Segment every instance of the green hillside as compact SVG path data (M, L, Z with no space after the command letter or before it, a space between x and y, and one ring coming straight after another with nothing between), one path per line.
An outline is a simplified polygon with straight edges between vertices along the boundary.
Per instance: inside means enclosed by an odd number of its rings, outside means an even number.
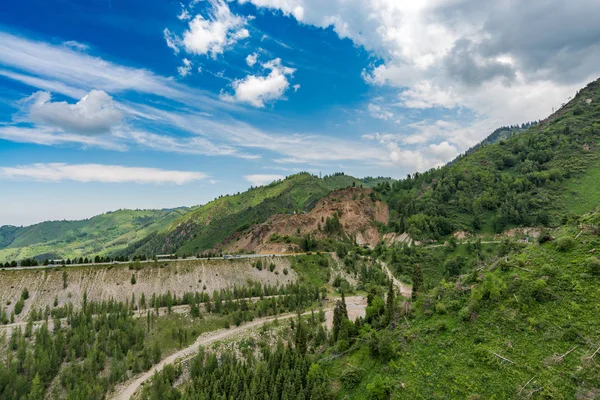
M20 260L34 257L40 260L47 259L71 258L92 255L106 255L127 247L130 243L138 241L155 231L160 230L185 213L185 208L170 210L122 210L102 214L86 220L76 221L52 221L21 228L9 226L0 227L0 261Z
M554 115L525 131L492 144L483 145L450 165L422 173L415 173L405 180L380 184L376 189L389 204L393 215L390 229L399 233L407 232L415 239L439 239L455 231L462 230L473 232L499 233L514 226L556 226L570 216L592 210L600 202L600 192L597 187L600 166L598 148L600 137L600 84L597 80L580 91L573 99Z
M336 174L319 178L308 173L300 173L261 187L253 188L245 192L221 197L184 215L157 234L149 237L125 250L124 253L132 253L140 255L150 255L162 253L194 254L211 249L236 232L242 231L267 220L273 214L301 212L310 210L318 200L334 190L354 185L361 185L371 187L385 181L385 178L368 178L363 180L342 174Z
M417 297L405 319L400 310L396 329L386 329L375 317L367 320L359 335L351 340L353 344L349 352L331 361L321 361L332 382L331 387L340 388L335 398L370 399L409 398L413 399L528 398L535 392L535 398L570 399L596 399L600 378L596 351L600 345L598 322L600 260L589 253L600 246L599 231L587 228L583 232L572 224L553 233L558 238L541 244L519 245L513 243L497 253L497 261L483 264L482 268L442 283Z

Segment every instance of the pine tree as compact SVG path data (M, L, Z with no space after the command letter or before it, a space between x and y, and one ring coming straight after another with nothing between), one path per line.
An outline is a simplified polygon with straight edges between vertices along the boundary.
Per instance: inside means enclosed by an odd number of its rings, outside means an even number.
M395 315L395 293L394 288L393 281L390 281L387 295L386 304L386 325L394 324L395 323L394 319ZM394 327L392 325L392 330Z

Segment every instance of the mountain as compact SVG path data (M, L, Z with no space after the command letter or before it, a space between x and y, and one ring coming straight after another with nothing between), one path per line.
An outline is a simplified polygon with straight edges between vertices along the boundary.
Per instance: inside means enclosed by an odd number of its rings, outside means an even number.
M307 173L301 173L265 186L252 188L246 192L223 196L205 205L191 208L182 207L170 210L121 210L104 214L83 221L50 221L26 227L0 226L0 262L35 258L39 260L95 256L125 256L140 255L151 256L162 253L193 254L211 249L235 233L248 229L255 224L262 223L275 214L308 211L322 198L334 190L351 186L372 187L390 179L381 177L359 179L339 173L320 178Z
M102 214L86 220L74 221L55 221L45 222L26 227L0 226L0 262L19 260L34 257L39 260L81 257L91 255L106 255L127 247L131 242L135 242L168 225L186 212L186 208L163 210L121 210Z
M597 184L600 174L598 143L600 135L600 83L596 80L577 93L573 99L556 113L525 131L494 143L481 146L449 165L422 173L415 173L405 180L381 183L375 189L391 208L391 230L398 234L405 233L418 240L437 240L457 231L467 231L475 233L498 233L516 226L557 226L566 219L592 210L600 201L600 191Z
M252 188L246 192L223 196L199 208L190 211L161 231L124 250L124 253L132 253L138 255L149 255L175 252L179 254L197 254L217 247L235 233L245 231L257 224L264 223L271 215L299 213L310 211L319 200L334 190L351 186L359 186L370 187L389 180L385 178L367 178L363 180L339 173L321 178L307 173L300 173L261 187Z
M389 212L386 204L374 198L372 189L351 187L334 191L322 199L308 212L291 215L287 214L279 214L271 216L265 223L255 225L249 230L239 232L224 242L225 252L232 253L239 252L278 253L291 252L299 250L309 251L314 249L310 248L311 242L322 240L334 240L357 244L374 246L380 242L382 237L377 226L387 225Z

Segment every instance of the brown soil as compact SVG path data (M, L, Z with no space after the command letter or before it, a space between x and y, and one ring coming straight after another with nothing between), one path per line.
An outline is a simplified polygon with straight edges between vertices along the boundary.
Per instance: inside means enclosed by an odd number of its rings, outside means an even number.
M327 219L338 213L344 233L349 237L355 237L358 245L375 246L382 238L375 225L376 221L385 224L389 221L389 210L386 204L380 201L373 201L370 196L373 190L360 188L349 188L333 192L325 198L321 199L311 211L305 214L285 215L276 215L269 218L265 223L254 226L249 232L242 234L236 234L225 242L224 247L226 252L253 251L259 253L264 252L275 253L292 252L298 249L295 245L290 243L270 242L272 235L287 236L292 237L309 233L319 239L328 236L323 232L319 231L319 226L323 228Z
M59 270L36 270L0 271L0 304L11 313L24 288L28 289L30 295L21 314L16 317L16 322L24 321L32 308L43 310L47 305L52 308L56 296L60 307L70 302L76 307L80 306L85 291L89 301L99 301L113 299L117 301L125 301L131 298L133 293L138 302L143 292L148 302L153 294L165 294L169 291L181 297L185 292L206 292L211 294L215 290L226 289L234 285L243 286L250 281L273 285L296 281L296 275L290 265L289 259L285 257L268 257L264 262L275 264L276 268L272 273L267 268L260 271L252 266L256 259L210 260L184 260L155 265L151 263L144 264L144 268L138 271L129 270L127 266L77 267L67 268L67 288L63 289L63 272ZM132 273L136 275L136 284L131 284ZM289 270L287 276L282 272L285 267Z

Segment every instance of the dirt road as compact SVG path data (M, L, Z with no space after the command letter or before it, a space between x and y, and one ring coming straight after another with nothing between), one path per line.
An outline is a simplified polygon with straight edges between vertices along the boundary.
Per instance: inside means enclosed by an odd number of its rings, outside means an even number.
M200 346L206 346L218 341L226 339L246 331L277 319L281 320L295 317L297 313L289 313L280 315L276 317L268 317L257 319L251 322L235 327L206 333L200 336L192 345L177 352L167 357L154 366L148 371L142 374L133 380L126 383L117 388L111 397L112 399L125 400L130 399L138 390L141 386L153 376L155 372L160 372L167 365L186 360L195 356L198 351Z
M385 262L381 261L380 262L380 263L383 269L396 287L400 290L402 296L406 298L411 298L412 296L412 286L403 283L399 280L395 278L391 271Z

